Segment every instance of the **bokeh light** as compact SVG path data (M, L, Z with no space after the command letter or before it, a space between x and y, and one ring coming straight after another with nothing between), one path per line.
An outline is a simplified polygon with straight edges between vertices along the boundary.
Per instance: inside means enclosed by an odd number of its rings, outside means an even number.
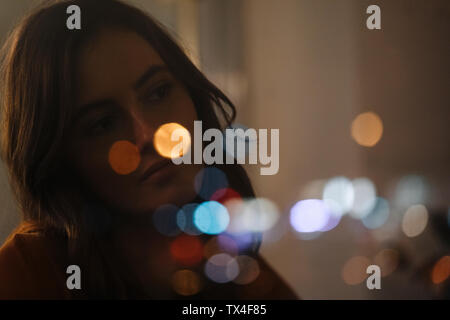
M290 221L293 228L298 232L306 233L315 232L320 230L325 227L328 221L331 214L329 207L325 203L324 201L316 199L309 199L305 200L302 200L298 202L291 208L290 213Z
M219 235L218 240L220 242L222 242L222 236L226 236L231 238L237 246L239 251L240 252L245 251L252 247L257 239L257 234L250 232L246 232L230 233L226 232ZM227 245L222 243L221 245Z
M268 199L264 198L249 198L243 199L234 197L224 203L230 215L230 222L226 231L231 234L242 236L243 234L252 233L268 232L274 228L279 220L280 214L277 205Z
M450 256L446 255L439 259L435 264L431 272L431 279L434 284L439 284L445 281L449 278L450 274Z
M238 255L239 251L239 246L235 238L234 238L230 235L226 233L222 233L217 236L216 237L219 248L225 253L227 253L233 256L234 256Z
M354 191L352 182L348 178L344 177L335 177L326 182L324 189L322 197L324 201L331 209L333 214L338 215L342 215L350 211L353 205L354 199Z
M154 225L158 232L164 235L169 236L173 236L178 235L181 231L177 223L177 212L180 210L177 206L169 204L165 204L156 209L153 214L152 217Z
M354 199L352 208L348 215L356 219L361 219L367 216L373 209L376 203L376 190L375 186L372 181L367 178L357 178L352 181L354 193Z
M376 145L380 140L382 136L383 132L383 124L381 118L376 114L372 112L366 112L358 115L353 121L351 125L351 134L354 140L360 145L366 147L372 147Z
M206 201L201 204L195 209L194 216L194 224L201 232L209 234L218 234L226 230L229 223L230 219L228 212L225 206L215 201Z
M220 283L226 283L231 281L235 279L239 274L239 266L237 262L234 258L229 255L225 253L220 253L222 254L217 254L210 257L205 265L205 275L210 279L215 282Z
M202 233L195 225L194 220L194 213L197 208L200 205L196 203L190 203L185 205L177 212L176 217L176 222L178 226L181 230L187 234L194 235L198 235Z
M230 221L226 231L230 233L238 233L245 232L245 231L241 223L240 217L245 207L245 200L243 199L238 198L234 198L224 202L224 206L226 207L230 217Z
M377 196L375 205L371 212L366 216L362 220L362 222L366 228L371 229L376 229L384 225L389 218L390 210L389 203L383 198Z
M154 146L157 152L163 157L171 159L181 157L187 153L190 149L191 141L191 137L189 132L186 128L181 125L177 123L167 123L160 126L155 132L153 140Z
M421 234L425 229L427 225L428 221L428 212L425 206L418 204L420 205L414 205L409 208L405 213L402 220L402 230L406 236L411 237L415 237Z
M114 143L111 147L109 151L108 158L109 163L112 169L118 174L122 175L126 175L131 173L135 171L138 167L141 161L139 149L138 150L137 146L130 142L125 140L121 140Z
M329 231L333 229L338 225L341 220L342 216L340 215L335 215L331 210L329 215L327 223L318 231L322 232L326 232Z
M192 266L197 264L202 261L203 255L203 245L199 238L196 236L185 235L183 234L174 239L171 244L170 248L170 252L173 259L178 262L184 265L188 266Z
M361 256L356 256L349 259L343 266L341 274L342 278L346 284L351 285L356 285L362 283L368 276L366 272L368 266L371 265L370 261L367 257Z
M172 279L172 284L174 291L180 295L187 296L191 296L197 294L201 289L201 281L199 276L196 272L186 269L182 269L184 270L179 270L173 274Z
M240 194L236 191L230 188L224 188L218 190L214 192L209 200L216 201L222 204L224 204L228 201L234 199L241 199L241 198Z
M241 285L245 285L250 283L254 281L260 275L260 270L258 262L253 258L249 256L245 255L239 255L235 259L239 267L239 273L237 277L233 281L233 282Z
M238 217L234 216L234 218L238 218L244 229L244 231L255 232L263 232L268 230L274 226L277 221L279 217L279 211L277 206L271 201L267 199L263 198L254 198L246 201L242 214Z
M226 174L221 170L215 167L210 167L202 168L197 174L194 180L194 187L197 193L202 199L206 200L210 200L217 191L216 197L220 197L221 195L226 193L226 189L228 186L228 180Z
M374 259L374 264L379 266L381 270L381 276L384 277L390 274L395 271L398 266L399 262L399 254L397 250L391 249L384 249L377 253L377 254Z
M214 255L222 253L226 253L230 255L230 256L234 256L238 255L239 249L237 244L235 240L228 236L223 234L219 235L211 238L205 243L203 253L205 258L209 258Z

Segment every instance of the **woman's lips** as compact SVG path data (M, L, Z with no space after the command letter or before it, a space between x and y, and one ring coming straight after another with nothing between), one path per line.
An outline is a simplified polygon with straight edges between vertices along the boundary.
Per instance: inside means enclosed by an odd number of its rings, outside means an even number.
M172 162L170 159L166 159L157 162L153 164L147 169L146 169L142 175L139 180L139 183L142 183L152 176L152 175L169 165L173 163Z

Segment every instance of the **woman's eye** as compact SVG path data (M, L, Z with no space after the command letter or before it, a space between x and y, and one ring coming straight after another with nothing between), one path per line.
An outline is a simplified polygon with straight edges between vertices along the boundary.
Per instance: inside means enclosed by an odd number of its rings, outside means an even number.
M145 96L144 97L145 102L150 103L157 102L163 100L169 93L172 87L173 86L169 83L165 83L152 90Z
M94 122L88 129L88 135L99 135L107 132L113 128L114 124L114 118L110 116L108 116L100 119Z

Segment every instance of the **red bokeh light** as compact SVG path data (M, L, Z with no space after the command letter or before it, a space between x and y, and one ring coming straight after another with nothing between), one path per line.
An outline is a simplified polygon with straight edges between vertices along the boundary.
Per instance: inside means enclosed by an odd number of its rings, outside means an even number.
M192 266L197 264L202 261L203 255L203 244L197 236L184 235L180 235L171 243L170 250L172 258L176 261L184 265L188 266Z

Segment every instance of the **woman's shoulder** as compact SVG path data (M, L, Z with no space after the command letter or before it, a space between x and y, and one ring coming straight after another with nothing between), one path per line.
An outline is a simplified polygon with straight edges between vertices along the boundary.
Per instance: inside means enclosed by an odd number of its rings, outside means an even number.
M63 250L61 241L56 238L48 236L36 229L31 228L29 225L21 225L8 237L0 249L0 299L63 299L69 296L69 293L65 286L65 272L62 255Z
M259 274L255 281L247 285L245 289L247 293L248 297L243 297L246 299L278 300L298 300L299 298L295 292L279 274L259 253L256 257L259 267Z

